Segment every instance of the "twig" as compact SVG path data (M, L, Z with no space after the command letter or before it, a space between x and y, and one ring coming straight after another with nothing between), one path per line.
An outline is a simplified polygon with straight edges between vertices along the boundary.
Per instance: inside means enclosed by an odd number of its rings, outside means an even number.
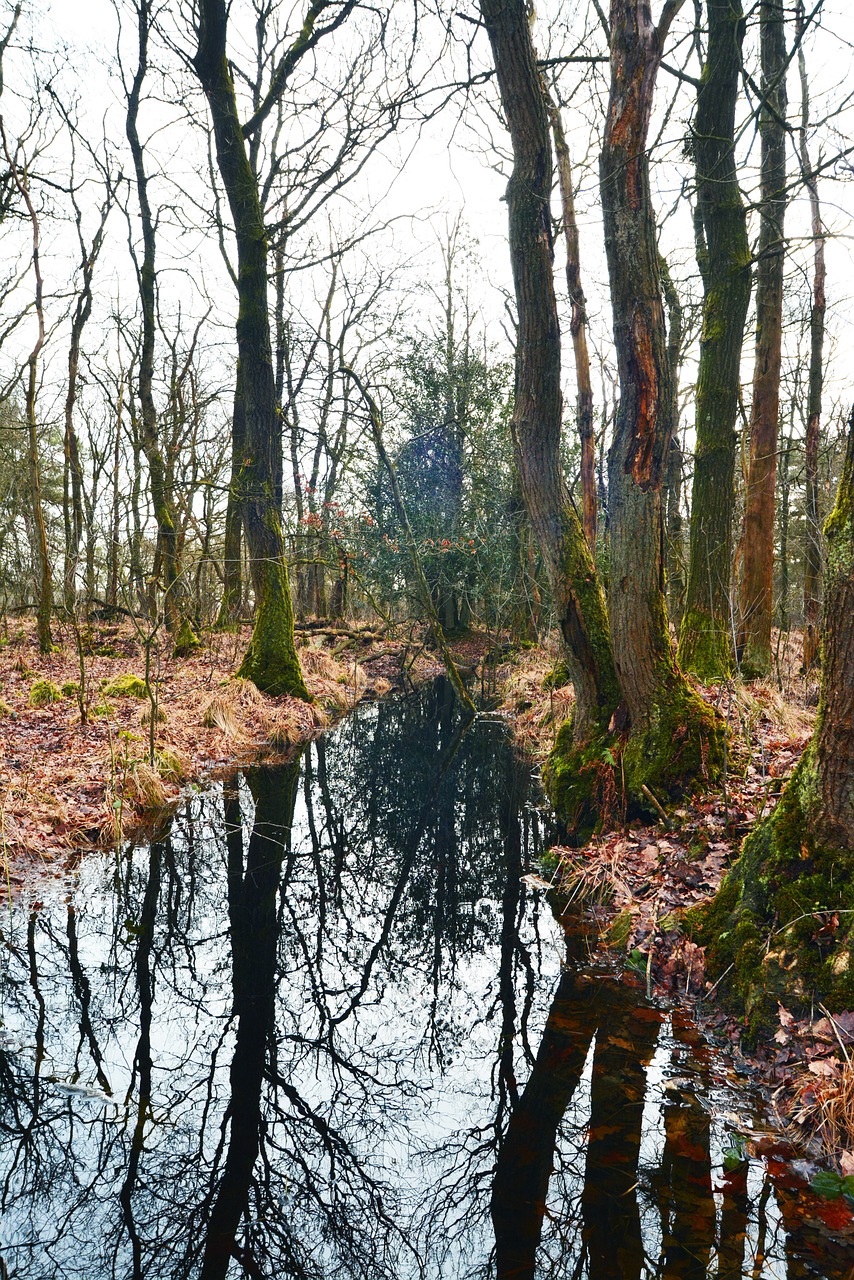
M841 1037L835 1018L830 1013L824 1005L820 1003L819 1007L828 1019L830 1023L847 1062L850 1067L851 1060L847 1049Z
M734 967L734 961L728 967L720 976L707 993L698 997L702 1000L708 1000L717 988L720 983Z
M652 805L665 825L669 825L669 819L667 814L663 807L653 794L646 784L642 784L641 789L643 793Z

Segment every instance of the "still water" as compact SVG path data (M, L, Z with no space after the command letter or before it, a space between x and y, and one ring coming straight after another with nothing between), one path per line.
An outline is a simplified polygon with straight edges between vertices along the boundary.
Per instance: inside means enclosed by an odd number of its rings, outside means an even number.
M683 1018L648 1004L638 988L586 963L583 936L520 878L536 867L546 839L531 773L515 759L500 724L481 721L461 736L448 692L441 682L413 698L365 707L281 769L251 771L191 798L161 840L129 852L86 857L70 889L48 889L3 926L0 1016L0 1275L30 1280L248 1277L374 1280L554 1277L624 1280L646 1277L840 1277L854 1275L854 1249L807 1211L790 1168L766 1153L725 1174L721 1164L737 1121L756 1126L747 1100Z

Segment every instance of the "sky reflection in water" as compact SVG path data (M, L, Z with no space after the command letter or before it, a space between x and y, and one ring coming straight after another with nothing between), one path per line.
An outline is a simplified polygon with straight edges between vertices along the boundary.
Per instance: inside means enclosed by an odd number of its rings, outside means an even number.
M851 1276L854 1254L803 1219L795 1191L773 1183L757 1160L724 1177L720 1163L732 1136L715 1115L744 1108L685 1021L647 1006L637 990L584 965L583 939L557 923L546 901L519 881L540 853L544 833L529 772L515 761L499 724L481 723L461 736L442 683L411 699L365 708L283 769L251 772L190 800L165 839L117 860L114 853L86 859L68 901L58 892L5 926L0 992L0 1251L6 1276L39 1280L250 1276L369 1280L449 1277L727 1278Z

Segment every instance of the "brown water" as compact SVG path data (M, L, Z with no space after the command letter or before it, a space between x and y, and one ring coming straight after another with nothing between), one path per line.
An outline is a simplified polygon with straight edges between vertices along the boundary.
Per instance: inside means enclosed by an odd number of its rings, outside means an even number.
M87 857L69 891L39 887L43 903L5 920L0 978L0 1252L4 1276L40 1280L250 1276L358 1280L489 1277L854 1277L848 1205L809 1197L801 1168L769 1140L727 1174L722 1162L738 1130L762 1128L750 1096L725 1064L711 1056L685 1017L648 1004L636 983L587 964L582 930L559 923L541 894L520 879L537 865L545 837L533 779L514 758L499 724L482 721L461 736L447 690L440 684L415 698L363 709L283 769L251 772L191 798L164 839L142 848Z

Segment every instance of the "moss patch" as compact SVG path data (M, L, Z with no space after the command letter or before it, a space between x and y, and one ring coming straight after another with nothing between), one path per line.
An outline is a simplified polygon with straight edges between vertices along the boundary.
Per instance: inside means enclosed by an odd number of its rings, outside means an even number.
M273 696L290 695L310 702L312 700L304 682L294 642L293 615L289 588L285 567L280 563L271 563L267 565L265 589L257 608L256 619L251 642L238 673L241 678L250 681L261 691Z
M43 708L62 699L62 693L59 687L51 681L46 679L36 679L30 687L29 700L30 705L35 708Z
M810 796L814 786L814 753L811 745L803 756L775 811L747 837L740 857L725 878L715 899L699 916L699 939L706 944L707 967L714 978L725 974L720 988L747 1017L753 1039L776 1023L778 1000L797 1011L806 1012L818 1000L839 1011L854 1006L854 965L850 959L854 943L854 858L850 851L827 847L816 840L810 818Z
M112 680L104 682L101 687L101 692L104 697L131 697L142 699L148 697L145 681L136 675L129 673L116 677Z
M643 728L631 733L623 757L626 786L632 800L642 808L647 806L642 787L647 786L659 801L676 798L691 788L701 788L719 777L723 766L726 731L725 722L712 707L679 680L667 683Z
M706 684L730 678L733 668L730 637L725 624L717 620L708 612L695 608L687 611L683 617L680 632L678 655L678 662L681 669L692 673Z
M616 778L618 760L614 753L614 737L605 733L596 734L580 747L574 740L572 719L563 723L544 768L543 779L547 795L557 815L577 840L584 841L598 828L604 827L617 814L619 795Z
M195 633L188 619L184 618L181 622L175 637L173 649L173 657L177 659L187 658L194 652L202 647L202 643Z

